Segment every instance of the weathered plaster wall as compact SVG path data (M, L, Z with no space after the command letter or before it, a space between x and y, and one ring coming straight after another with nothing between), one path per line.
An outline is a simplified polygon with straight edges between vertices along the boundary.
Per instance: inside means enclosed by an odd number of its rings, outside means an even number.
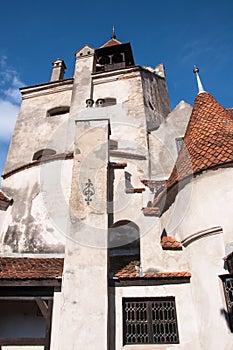
M176 138L184 136L189 119L191 114L192 108L191 106L183 101L181 101L176 107L168 116L163 122L158 129L152 132L149 136L149 141L151 164L151 178L159 180L168 178L171 172L175 162L177 158L178 153L176 145Z
M190 291L190 284L180 284L178 285L169 285L137 287L117 287L115 290L116 323L116 350L125 349L135 350L154 349L164 349L168 350L175 349L182 349L184 350L189 349L194 350L201 349L205 350L210 348L202 348L198 336L198 325L196 321L192 316L194 313L194 307L192 303L192 295ZM133 345L127 345L123 346L123 325L122 298L126 298L135 297L160 297L173 296L175 297L177 316L178 328L180 344L164 345L139 345L141 344Z
M147 139L147 135L145 129L145 118L142 116L134 117L134 110L128 110L123 104L118 104L110 107L88 108L81 111L78 116L79 119L84 119L84 120L92 118L94 119L109 118L111 123L111 139L118 142L118 146L117 150L123 152L128 152L133 154L131 155L139 155L145 158L138 162L138 167L143 173L147 174L148 170L148 158ZM122 154L120 158L113 156L113 151L110 156L115 162L117 158L121 162L128 158L127 155Z
M94 83L93 98L95 101L99 98L110 97L116 98L117 102L117 106L98 108L102 110L96 112L100 114L106 113L111 121L111 138L118 141L118 148L122 150L128 150L144 154L147 147L146 119L144 107L143 95L140 71L125 70L122 74L120 70L116 75L116 73L109 78L105 78L104 76L100 76L93 79ZM97 108L92 108L93 110Z
M63 282L62 286L61 317L59 339L59 350L68 348L72 350L81 349L85 345L86 350L99 349L107 349L107 324L108 320L107 305L108 298L107 291L108 286L107 271L107 264L108 252L107 248L108 236L108 220L106 200L107 196L108 163L109 157L108 153L109 125L108 120L91 120L87 121L77 121L75 146L78 150L75 155L72 179L72 188L70 200L70 219L71 217L69 236L66 242L66 251ZM89 190L93 194L88 202L88 196ZM89 179L92 184L88 188Z
M175 201L168 211L164 213L161 219L161 225L170 235L176 235L177 239L186 242L193 236L194 240L187 245L182 252L183 260L187 261L192 276L191 281L191 287L193 298L193 304L195 308L195 317L198 323L198 329L201 345L201 349L230 349L232 342L232 335L228 328L224 313L226 309L221 283L218 275L228 273L224 268L224 257L233 243L232 232L233 227L231 217L233 202L232 177L233 172L232 168L225 168L207 172L195 178L179 192ZM223 229L214 234L210 233L214 231L214 227L219 227ZM209 235L201 234L209 230Z
M161 77L158 75L146 69L141 69L141 78L143 89L144 103L147 122L147 127L148 131L151 131L157 129L163 120L166 118L170 111L170 104L166 82L165 78Z
M64 252L64 246L69 208L69 202L71 182L71 177L73 160L65 160L63 161L55 161L39 166L24 170L13 175L4 180L4 188L14 200L13 205L8 208L1 232L1 254L20 253L60 253Z
M64 87L65 91L60 91L58 87L40 91L37 93L28 93L27 98L25 96L22 102L18 118L15 127L10 146L4 171L6 173L18 167L26 164L32 161L33 154L38 151L45 148L53 148L58 153L64 152L64 126L67 122L69 114L67 114L51 117L47 117L47 111L52 108L60 106L70 106L72 84ZM59 128L63 130L63 133L60 132L58 137L58 132Z
M164 213L161 219L162 226L165 227L168 233L176 234L178 239L183 240L187 238L190 235L203 230L218 226L222 227L224 235L223 235L225 244L232 242L232 224L231 217L233 201L232 176L233 172L232 168L221 168L217 170L209 170L196 177L180 191L176 198L175 202L171 206L168 211ZM194 218L198 218L198 220L194 220Z

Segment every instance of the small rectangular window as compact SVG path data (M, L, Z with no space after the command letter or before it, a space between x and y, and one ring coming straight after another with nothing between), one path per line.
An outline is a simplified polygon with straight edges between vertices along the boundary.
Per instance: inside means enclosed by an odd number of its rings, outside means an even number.
M176 145L178 153L179 153L182 147L183 143L183 137L178 137L174 140L176 141Z
M123 298L123 327L124 345L137 344L175 344L179 343L177 319L176 314L175 301L174 297L162 297L157 298Z

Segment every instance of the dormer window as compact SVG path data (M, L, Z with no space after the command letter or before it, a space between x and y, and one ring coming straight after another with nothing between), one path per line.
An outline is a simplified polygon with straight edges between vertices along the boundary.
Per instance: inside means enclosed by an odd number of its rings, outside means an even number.
M47 117L53 117L62 115L67 114L69 113L70 109L70 107L68 106L58 106L60 107L56 107L51 109L47 111Z

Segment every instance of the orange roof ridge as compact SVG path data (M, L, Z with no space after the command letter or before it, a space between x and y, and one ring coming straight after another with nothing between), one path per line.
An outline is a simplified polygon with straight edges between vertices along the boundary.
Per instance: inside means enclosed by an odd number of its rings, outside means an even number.
M170 189L176 184L180 183L182 180L187 179L186 182L189 182L188 178L202 171L216 167L233 161L233 121L231 117L231 113L218 103L212 95L206 92L199 93L194 102L193 110L190 118L184 138L182 147L178 155L177 160L169 178L162 192L160 192L158 197L156 197L153 203L153 207L157 207L159 203ZM175 197L177 192L174 191L173 196Z
M121 42L115 38L111 38L110 40L105 43L105 44L100 47L101 48L103 48L111 46L118 45L122 44L122 42Z
M161 278L176 278L191 277L191 273L188 271L163 271L147 272L143 273L143 276L140 276L140 262L138 261L132 261L115 274L115 277L118 277L119 279L130 278L146 278L144 279L156 278L160 279Z

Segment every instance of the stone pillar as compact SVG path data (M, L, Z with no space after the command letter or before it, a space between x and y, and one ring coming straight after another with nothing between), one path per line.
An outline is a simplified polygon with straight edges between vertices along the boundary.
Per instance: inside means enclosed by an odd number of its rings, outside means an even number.
M69 152L73 150L74 130L74 123L78 116L81 110L86 109L86 100L92 98L93 90L92 78L92 74L94 55L94 50L88 46L86 46L78 51L75 56L76 58L74 77L70 110L69 117L68 127L66 131L66 152Z
M108 291L108 271L107 266L108 254L107 249L108 229L107 199L109 122L106 118L101 120L94 120L76 121L75 151L70 204L70 233L66 243L65 261L62 292L59 350L67 349L72 350L107 350Z

